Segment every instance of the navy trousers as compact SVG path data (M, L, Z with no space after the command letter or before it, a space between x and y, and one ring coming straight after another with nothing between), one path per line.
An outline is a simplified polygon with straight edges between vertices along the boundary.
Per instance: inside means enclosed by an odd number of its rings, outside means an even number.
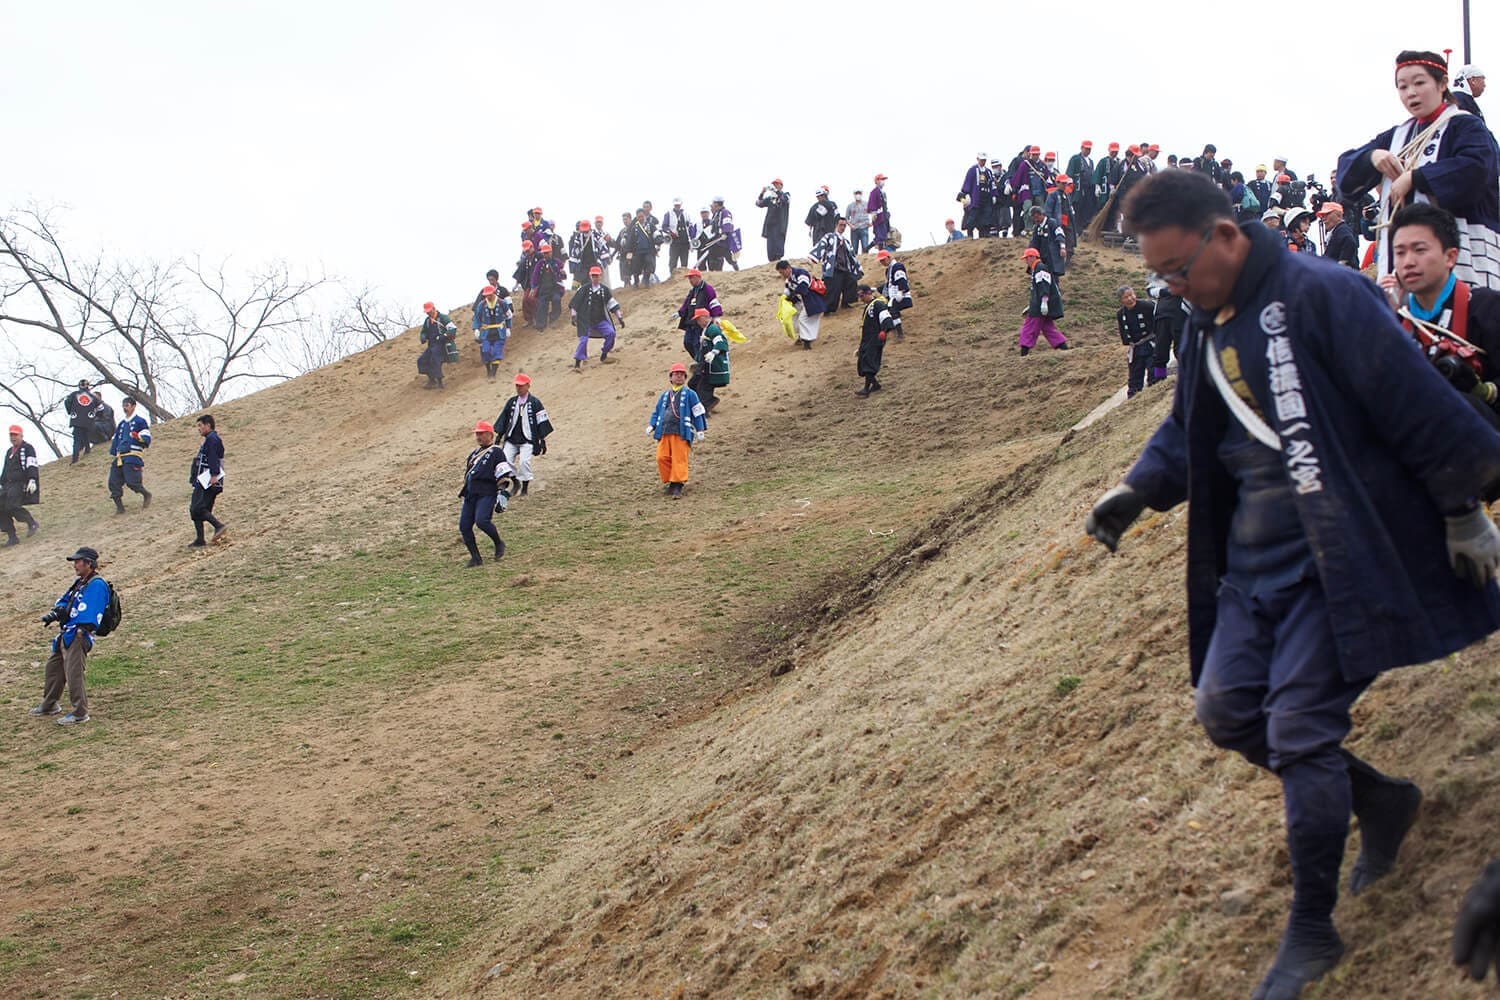
M1317 928L1330 924L1353 802L1347 759L1339 749L1351 726L1349 711L1370 681L1348 682L1340 671L1321 583L1316 578L1255 598L1226 583L1220 587L1216 624L1196 693L1196 716L1213 742L1276 774L1282 782L1294 891L1291 925Z
M478 529L489 537L498 549L501 541L497 530L494 526L492 518L497 499L495 495L464 496L459 525L459 530L466 547L472 556L479 556L474 529L477 525Z

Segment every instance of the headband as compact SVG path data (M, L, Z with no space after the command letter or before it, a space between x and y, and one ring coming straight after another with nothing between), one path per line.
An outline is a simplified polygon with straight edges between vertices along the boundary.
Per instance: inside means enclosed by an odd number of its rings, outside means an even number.
M1407 67L1420 65L1428 67L1436 70L1446 77L1449 71L1447 66L1430 60L1423 60L1419 59L1396 63L1396 70Z

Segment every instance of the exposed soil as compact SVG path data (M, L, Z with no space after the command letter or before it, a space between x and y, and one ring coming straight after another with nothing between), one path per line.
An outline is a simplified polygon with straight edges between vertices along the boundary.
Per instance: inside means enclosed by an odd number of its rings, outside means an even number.
M230 543L189 553L186 469L197 442L188 419L156 428L147 477L159 500L147 512L111 517L101 455L44 471L43 535L0 556L0 678L15 722L0 739L7 893L0 895L0 996L68 996L1168 996L1245 995L1274 945L1287 892L1276 784L1208 745L1192 720L1181 619L1183 510L1144 519L1114 558L1081 539L1086 504L1123 471L1168 404L1157 388L1064 442L1068 429L1124 381L1109 293L1139 260L1086 253L1066 285L1073 352L1013 353L1024 289L1017 242L932 247L908 256L918 297L905 342L888 346L881 394L855 399L856 312L829 317L814 351L794 350L771 317L778 281L766 269L710 277L749 342L733 349L733 377L682 502L664 500L642 426L681 340L669 320L684 288L621 292L627 318L616 363L571 375L572 330L520 331L508 349L558 424L534 491L499 520L510 550L501 562L463 570L455 497L474 419L494 417L509 387L486 383L470 342L442 394L420 389L414 334L217 410L228 450ZM1339 909L1351 955L1319 996L1467 996L1444 958L1456 888L1494 848L1497 658L1489 644L1449 663L1388 676L1361 702L1357 741L1373 760L1421 780L1431 802L1390 885ZM100 649L93 723L74 733L32 719L45 641L34 621L66 583L66 548L96 543L126 599L127 625Z

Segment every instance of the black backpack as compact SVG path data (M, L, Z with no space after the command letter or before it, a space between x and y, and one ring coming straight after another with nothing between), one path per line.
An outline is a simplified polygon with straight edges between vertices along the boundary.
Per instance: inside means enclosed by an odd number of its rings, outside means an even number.
M100 624L96 629L94 634L98 637L107 636L118 628L122 617L122 605L117 590L106 579L105 583L109 593L109 598Z

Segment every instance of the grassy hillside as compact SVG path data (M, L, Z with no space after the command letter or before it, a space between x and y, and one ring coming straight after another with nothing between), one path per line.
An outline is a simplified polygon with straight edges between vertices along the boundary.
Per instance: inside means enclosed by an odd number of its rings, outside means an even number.
M520 332L509 349L558 424L535 491L499 520L510 549L502 562L464 570L455 497L474 419L495 414L509 387L485 383L471 343L447 393L420 391L414 334L219 410L232 485L220 504L233 542L203 553L188 552L186 465L197 442L187 420L157 428L147 480L160 498L148 512L111 517L99 459L45 471L44 534L0 558L0 677L15 721L0 746L10 892L0 895L0 996L1038 996L1243 994L1274 944L1285 896L1276 785L1207 745L1192 721L1181 626L1182 510L1145 519L1115 558L1080 539L1085 506L1124 469L1167 405L1158 388L1066 441L1068 428L1124 382L1109 294L1139 260L1086 254L1067 287L1072 353L1013 353L1025 288L1016 243L932 247L908 257L919 302L871 400L853 398L856 315L830 317L814 351L793 350L770 317L778 282L762 268L715 281L730 314L748 335L683 502L664 501L642 425L681 339L669 321L682 287L621 293L629 321L615 364L570 375L570 331ZM1496 658L1490 648L1383 680L1362 703L1358 740L1372 759L1420 779L1433 798L1393 886L1340 909L1355 971L1322 995L1462 995L1441 956L1452 889L1493 846ZM72 733L23 716L39 690L43 637L32 621L66 583L66 547L97 543L127 600L127 625L90 664L95 723Z

